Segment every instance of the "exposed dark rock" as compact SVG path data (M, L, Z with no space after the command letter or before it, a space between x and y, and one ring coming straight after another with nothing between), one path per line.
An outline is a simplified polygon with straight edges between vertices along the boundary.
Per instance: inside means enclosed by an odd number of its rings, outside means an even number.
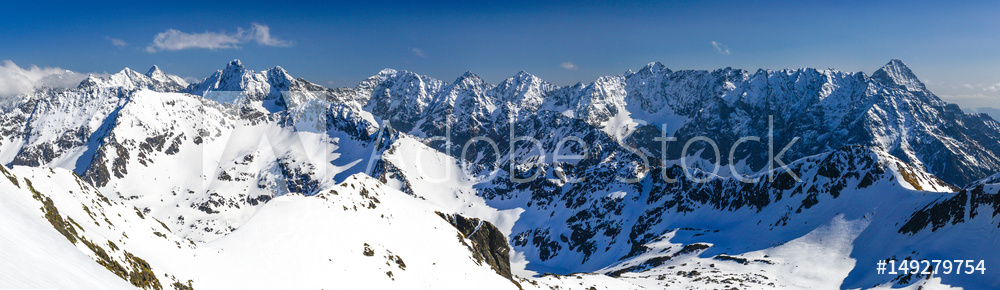
M500 275L510 280L520 288L519 284L514 280L511 272L510 259L510 248L503 233L492 224L488 222L475 218L469 218L456 214L448 214L437 212L436 213L456 228L464 237L472 242L470 248L476 261L482 263L486 263Z

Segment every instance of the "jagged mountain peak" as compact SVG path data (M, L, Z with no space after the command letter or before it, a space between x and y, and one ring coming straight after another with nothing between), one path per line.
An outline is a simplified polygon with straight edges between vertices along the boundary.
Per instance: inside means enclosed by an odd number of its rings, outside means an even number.
M128 83L135 85L135 82L141 82L148 78L147 76L136 71L128 67L126 67L117 73L110 75L108 79L112 81L116 84L121 84L126 87L129 87Z
M412 85L419 85L421 86L428 85L436 87L442 86L446 84L445 82L434 78L429 76L406 70L394 70L386 69L382 72L387 72L391 71L391 73L386 74L387 77L394 79L398 82L406 83L410 83ZM382 75L381 71L379 75Z
M909 69L908 68L903 61L897 58L894 58L890 60L884 67L890 67L905 68Z
M287 71L279 66L275 67L267 70L266 72L268 76L268 80L273 84L276 82L284 83L285 84L289 83L295 79Z
M248 69L244 66L240 60L236 59L228 63L224 69L218 70L216 74L225 77L229 76L230 77L240 76L254 73L254 71Z
M507 86L518 87L526 85L536 85L541 84L546 82L534 75L522 70L513 76L502 81L498 86Z
M154 66L150 71L145 74L140 73L127 67L116 73L104 78L95 75L91 75L86 79L81 82L78 88L120 88L128 90L143 89L147 89L166 92L175 92L180 91L187 87L188 83L178 76L173 75L169 75L160 71L158 67Z
M497 99L502 102L509 102L515 104L523 104L530 108L536 108L541 105L544 99L544 94L557 88L557 87L525 71L519 71L516 75L505 80L499 84L494 88Z
M490 86L487 82L477 75L471 72L467 71L452 84L464 87L488 87Z
M665 69L667 69L665 65L660 62L652 62L650 63L649 63L641 69L640 70L639 72L656 73L657 73Z
M216 75L218 75L224 79L230 78L236 80L250 76L255 74L256 72L245 67L240 60L236 59L229 62L224 69L216 71Z
M637 77L642 79L646 79L658 75L664 75L669 74L673 72L660 62L651 62L641 68L637 71L632 71L630 68L623 76L627 78Z
M369 78L360 85L364 87L366 82L370 86L376 86L380 84L399 87L401 85L408 88L406 90L412 89L427 90L427 86L434 87L440 87L447 84L445 82L431 77L406 70L399 70L386 68L379 71L379 73Z
M76 87L79 89L90 87L97 85L101 78L100 77L93 74L89 74L88 77L81 81L81 83Z
M182 78L178 76L174 75L168 74L161 70L157 65L153 65L147 72L145 76L149 77L152 80L158 82L163 83L173 88L173 91L179 91L189 86L189 84Z
M522 70L513 76L504 80L502 83L523 84L528 83L545 82L534 75Z
M153 65L144 75L152 79L166 79L167 75L157 66Z
M926 90L925 86L904 62L898 59L892 59L885 65L873 73L872 78L877 81L885 85L891 85L900 86L912 90Z
M155 74L162 73L161 69L156 65L154 65L147 71L146 75L151 77Z
M285 70L279 66L259 72L246 68L240 60L236 59L227 64L225 69L219 70L201 82L190 86L186 91L191 94L198 95L223 103L234 103L249 104L254 101L277 100L280 96L282 91L287 91L294 87L298 87L300 83ZM272 113L285 107L281 102L272 102L263 106Z
M244 68L243 64L242 63L239 59L234 59L228 63L227 68Z
M477 75L474 73L470 71L467 71L463 73L463 75L456 79L455 83L458 83L464 80L469 79L477 79L481 80L481 78Z
M391 68L383 68L383 69L379 71L376 75L379 76L383 76L394 75L400 72L396 70Z
M116 74L123 74L128 75L137 74L139 73L135 71L128 67L124 67L119 73Z

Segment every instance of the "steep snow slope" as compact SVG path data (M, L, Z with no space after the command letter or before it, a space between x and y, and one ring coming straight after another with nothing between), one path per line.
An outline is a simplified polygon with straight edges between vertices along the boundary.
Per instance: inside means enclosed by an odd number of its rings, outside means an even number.
M143 288L170 287L174 284L204 289L235 288L251 289L348 287L353 288L394 288L465 289L470 285L486 289L515 289L515 283L499 275L481 260L477 260L469 249L475 243L434 212L437 208L401 192L386 188L378 181L363 175L352 176L346 182L313 196L283 195L261 207L252 220L238 230L213 242L195 242L175 237L164 224L129 205L111 201L68 171L18 167L11 171L1 170L5 178L0 183L5 195L3 223L24 230L24 235L4 235L4 245L23 247L24 251L4 251L4 267L9 267L0 282L9 287L67 287L128 288L126 281Z
M128 68L110 76L106 79L98 77L91 76L81 82L80 88L89 87L120 88L126 90L148 89L165 92L176 92L184 89L190 85L181 78L175 75L167 74L154 65L144 75Z
M471 242L433 212L452 209L440 207L429 195L413 196L388 188L379 181L363 175L352 176L344 183L311 197L293 194L279 197L261 207L253 218L237 231L213 242L196 243L177 238L157 221L142 215L135 207L110 201L67 171L20 167L3 173L10 178L0 182L8 187L28 187L28 181L11 182L24 175L33 181L30 190L17 189L11 197L36 204L42 211L32 206L9 211L35 217L42 224L33 230L46 229L55 240L46 245L72 244L44 220L44 203L30 198L34 189L47 199L66 226L76 232L79 246L65 250L72 254L82 252L100 261L100 257L87 243L109 253L113 260L125 265L130 257L140 257L151 272L168 273L157 281L162 284L179 283L200 288L236 287L256 289L289 286L311 288L332 285L371 288L391 288L403 286L410 288L463 288L467 285L512 289L515 285L483 265L478 265L466 248ZM756 288L812 288L837 285L856 264L851 255L854 238L876 218L868 214L852 220L838 213L827 223L821 223L802 237L765 249L743 253L705 255L711 248L725 246L703 242L691 243L691 239L712 240L713 232L704 229L678 228L665 233L658 241L646 245L646 253L599 271L607 275L580 274L517 279L522 286L531 289L548 289L552 287L620 289L672 286L706 287L729 285ZM41 270L21 267L15 277L31 277ZM432 158L447 161L448 157L423 147ZM77 267L95 266L86 260L61 265ZM402 156L391 154L386 157L391 162L402 162ZM49 284L28 284L8 279L14 287ZM412 186L414 192L431 193L419 186ZM259 275L260 269L267 269L267 275ZM55 184L74 184L66 188ZM116 283L105 276L106 283ZM11 242L26 242L19 238ZM71 206L82 203L82 208Z
M850 287L879 285L894 277L873 275L875 259L891 249L873 246L886 239L901 244L918 242L897 233L891 226L905 220L914 211L940 197L952 195L948 185L880 150L862 147L850 147L796 161L789 168L805 181L797 184L785 173L778 171L776 181L746 184L728 177L703 184L690 181L676 170L667 174L681 181L673 184L656 181L633 186L593 175L585 179L600 181L545 186L556 189L544 195L528 186L494 191L504 193L487 199L485 205L466 193L471 188L487 188L506 184L470 177L461 168L458 161L441 154L428 160L419 143L403 147L405 138L385 156L388 183L433 202L450 201L454 212L471 212L499 224L492 208L515 210L520 213L510 233L516 256L524 255L525 273L571 273L595 271L620 278L622 284L614 287L688 285L712 286L738 282L747 287L780 288L838 287L852 271L868 271L847 281L865 281ZM551 277L533 280L537 283L562 283ZM585 285L597 285L601 279L592 281L584 275ZM916 283L921 278L912 278L901 284ZM991 245L990 241L980 241L977 247ZM945 277L944 283L956 282Z
M984 249L994 247L999 243L1000 225L1000 178L996 175L971 185L954 194L939 197L932 202L913 212L904 220L892 226L887 226L887 231L895 231L906 238L892 243L874 244L881 246L872 249L872 253L882 253L860 261L873 263L877 259L886 259L892 256L934 260L953 259L965 259L986 260L985 264L987 271L986 275L938 275L944 282L971 288L994 288L1000 285L1000 278L990 274L989 265L996 265L1000 260L1000 254L994 251ZM897 284L905 284L906 277L902 275L896 279ZM848 280L851 284L861 286L866 284ZM873 243L882 237L869 237Z
M177 228L177 233L198 240L210 240L231 231L252 215L256 206L276 196L291 192L312 193L334 181L322 178L343 170L329 163L335 159L336 141L321 133L299 132L271 123L258 123L237 118L227 108L191 95L142 91L132 94L128 105L122 107L113 128L83 175L89 182L137 206Z
M950 191L950 187L932 176L914 169L883 151L853 147L799 161L791 166L808 183L764 184L759 189L786 197L771 202L742 198L706 199L698 202L698 193L688 193L690 201L675 201L690 209L676 213L654 206L661 203L630 203L628 196L651 194L629 192L620 197L604 196L605 189L596 191L607 203L595 203L625 208L609 212L591 212L596 206L552 210L551 213L578 212L570 220L585 216L595 217L583 223L567 220L568 225L603 228L609 219L612 225L623 222L615 212L650 212L661 221L664 234L643 245L641 253L610 264L599 272L617 277L612 281L591 275L547 276L532 280L536 286L544 287L558 285L581 288L606 286L615 288L675 286L710 287L714 285L739 285L756 288L836 288L855 269L873 273L875 260L866 257L878 256L882 253L871 248L875 241L854 242L859 235L904 243L916 242L881 226L869 227L873 220L882 225L905 220L912 211L945 194L922 193L914 190ZM404 138L385 154L388 184L434 202L454 196L451 207L456 211L473 212L488 209L479 215L491 219L489 204L511 204L509 196L483 204L463 193L485 184L469 185L470 179L455 160L437 152L418 152L424 147ZM533 219L532 212L544 207L527 204L515 229L531 223L553 226L563 223L563 218L550 216L550 211L544 211ZM573 265L574 258L554 261L540 260L547 265ZM869 288L882 283L893 276L869 277ZM539 259L529 259L528 269L544 272L553 268L538 268ZM915 277L902 284L941 283ZM724 193L734 194L741 187L719 186ZM556 255L566 255L565 245L554 240L556 246L565 250ZM726 200L734 202L721 208L715 202ZM518 254L533 252L529 249L514 247ZM609 239L597 239L599 249ZM566 272L588 271L579 267ZM732 259L752 261L745 265ZM749 204L739 205L740 200L750 200ZM562 237L579 236L576 231ZM648 223L631 228L651 227ZM692 184L678 187L699 188ZM865 264L857 263L858 257L862 257ZM754 194L743 189L741 195ZM593 255L607 258L616 255ZM980 242L981 248L991 242ZM702 186L711 195L710 187ZM746 207L750 210L732 210ZM946 278L947 283L956 282Z
M314 194L319 188L334 183L334 176L363 171L370 151L365 148L372 130L350 131L353 135L334 129L341 125L355 126L359 122L350 111L339 115L327 110L328 104L321 100L312 100L286 115L264 115L256 119L241 118L237 108L187 94L101 88L65 92L46 99L38 99L8 114L12 120L27 120L27 126L20 127L20 149L11 147L4 152L4 156L13 156L12 164L56 167L74 170L88 182L108 192L112 199L125 200L169 224L181 235L198 240L211 240L232 231L252 215L256 206L276 196L291 192ZM296 126L284 126L282 120L290 120Z
M12 174L1 166L0 171L4 178L0 178L0 193L4 201L0 204L0 228L4 228L5 234L0 235L0 245L4 250L0 252L0 288L59 288L130 289L131 285L97 263L73 244L69 243L50 223L40 209L44 209L44 204L38 200L33 199L26 180ZM74 184L73 180L59 180L64 183Z
M51 91L47 94L39 95L27 101L5 113L5 139L19 147L6 147L3 156L9 159L1 160L16 165L61 167L76 170L78 160L90 158L117 116L117 109L127 101L123 97L127 90L117 88L88 87L75 90Z

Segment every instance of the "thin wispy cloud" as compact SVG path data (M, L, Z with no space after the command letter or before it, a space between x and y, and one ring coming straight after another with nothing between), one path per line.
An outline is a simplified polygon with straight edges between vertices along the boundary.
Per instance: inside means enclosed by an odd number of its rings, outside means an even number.
M564 62L560 64L560 67L564 69L574 71L578 70L578 66L571 62Z
M985 88L986 91L995 92L1000 92L1000 83L997 83Z
M721 43L715 41L711 41L712 46L713 46L717 53L725 55L729 55L730 53L730 49L725 45Z
M974 93L970 94L956 94L942 95L942 97L946 99L961 100L966 100L985 99L996 98L996 97L983 94L979 93Z
M968 94L942 94L941 97L945 101L958 104L963 108L992 107L999 107L996 105L1000 100L1000 96L990 94L978 93L970 93Z
M173 51L197 48L214 50L219 49L237 48L237 45L243 42L234 35L229 35L224 33L208 32L191 34L172 29L166 31L158 34L154 37L153 44L146 47L146 52L153 53L160 51Z
M33 92L37 87L70 88L78 86L81 81L87 78L90 74L80 73L56 67L47 67L43 68L33 65L23 68L9 60L0 61L0 97L9 97Z
M419 57L423 58L427 58L427 57L423 50L419 48L412 48L412 50L413 54Z
M189 76L187 77L183 77L183 79L187 82L191 84L200 82L204 80L205 79L200 79L195 77L191 77Z
M107 40L113 45L117 47L125 47L129 45L127 42L121 39L117 38L105 37L106 41Z
M239 28L235 34L231 34L223 32L216 32L188 33L173 29L169 29L156 35L154 38L153 43L146 47L146 51L150 53L155 53L161 51L173 51L189 49L207 49L211 50L241 48L238 45L253 41L259 45L277 47L287 47L294 44L289 41L280 39L271 35L269 27L263 24L253 23L250 29Z
M258 44L266 46L281 47L287 47L292 45L293 43L289 41L276 38L271 36L269 27L268 26L256 23L253 23L249 31L245 31L241 28L239 33L240 35L247 34L249 38L255 40Z
M994 93L1000 92L1000 83L992 84L993 85L987 84L983 84L981 83L975 84L963 83L965 84L949 85L951 88L968 90L985 92ZM947 84L941 83L942 86Z

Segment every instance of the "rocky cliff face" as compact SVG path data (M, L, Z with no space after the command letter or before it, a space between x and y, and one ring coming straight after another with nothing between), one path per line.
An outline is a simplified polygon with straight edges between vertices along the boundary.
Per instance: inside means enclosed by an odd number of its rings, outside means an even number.
M454 226L461 234L463 238L467 239L472 243L468 246L474 255L474 259L479 262L488 265L501 276L506 278L517 284L511 272L510 259L510 248L506 240L506 236L490 222L485 221L475 218L469 218L456 214L448 214L437 212L437 214Z

